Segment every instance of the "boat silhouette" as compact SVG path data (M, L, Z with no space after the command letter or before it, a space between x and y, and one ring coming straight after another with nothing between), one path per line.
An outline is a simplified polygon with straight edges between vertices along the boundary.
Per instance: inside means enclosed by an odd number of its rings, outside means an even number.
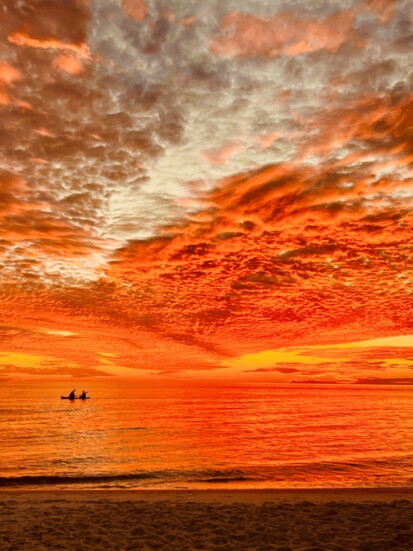
M61 396L60 395L61 399L72 400L70 401L77 400L86 400L91 398L89 396L83 397L77 396L73 397L67 396Z

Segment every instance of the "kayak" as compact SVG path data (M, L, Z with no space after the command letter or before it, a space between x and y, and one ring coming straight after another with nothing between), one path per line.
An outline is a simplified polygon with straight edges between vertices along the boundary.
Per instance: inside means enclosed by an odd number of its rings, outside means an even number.
M73 401L73 400L77 399L81 400L90 399L90 397L88 396L84 398L82 398L77 396L74 398L72 398L68 396L61 396L61 399L65 399Z

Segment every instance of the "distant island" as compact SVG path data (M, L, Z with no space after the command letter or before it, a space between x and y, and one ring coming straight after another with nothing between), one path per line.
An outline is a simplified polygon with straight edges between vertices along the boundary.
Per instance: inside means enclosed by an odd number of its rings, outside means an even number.
M413 378L395 378L389 379L375 378L365 378L352 382L323 381L313 380L310 379L297 381L289 381L293 384L297 384L338 385L342 385L346 384L359 385L367 384L374 385L393 385L404 386L413 385Z

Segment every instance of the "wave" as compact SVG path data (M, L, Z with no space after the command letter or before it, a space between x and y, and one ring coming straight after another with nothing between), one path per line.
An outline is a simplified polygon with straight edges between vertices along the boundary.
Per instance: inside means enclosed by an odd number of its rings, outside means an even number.
M198 471L194 471L187 473L189 482L214 483L246 482L253 481L265 480L266 477L259 473L254 469L247 470L235 469L225 469L221 470L209 469L208 470Z
M269 466L256 466L222 469L181 470L173 469L121 473L101 474L47 474L0 477L0 488L11 487L41 487L57 485L63 486L80 485L98 488L108 487L113 488L130 488L157 486L187 483L191 485L244 483L249 486L258 483L273 484L275 487L298 483L313 485L317 483L324 483L326 478L333 484L341 486L347 480L368 480L387 479L395 481L394 476L395 468L404 481L412 484L411 470L413 458L410 454L396 458L376 458L354 459L311 462L286 463Z
M103 475L99 474L93 475L28 475L13 477L0 477L0 487L38 486L61 485L94 485L102 487L103 485L128 484L129 487L133 482L146 481L152 480L157 483L168 482L184 482L223 483L228 482L251 481L256 479L253 475L240 471L229 470L225 471L214 470L192 471L187 472L183 471L168 470L166 471L148 471L136 473L114 474Z
M69 476L61 475L30 475L14 477L0 477L0 487L22 486L64 485L77 484L101 484L115 482L130 481L142 479L156 478L156 473L140 473L138 474L90 475Z

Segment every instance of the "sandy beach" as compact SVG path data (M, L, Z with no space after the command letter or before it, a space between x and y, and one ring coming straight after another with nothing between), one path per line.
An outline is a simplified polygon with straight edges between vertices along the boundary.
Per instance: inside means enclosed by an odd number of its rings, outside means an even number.
M284 551L293 550L320 551L345 550L376 551L413 549L413 489L282 490L204 490L84 491L30 491L10 490L0 492L0 549L6 550L156 550L271 550Z

